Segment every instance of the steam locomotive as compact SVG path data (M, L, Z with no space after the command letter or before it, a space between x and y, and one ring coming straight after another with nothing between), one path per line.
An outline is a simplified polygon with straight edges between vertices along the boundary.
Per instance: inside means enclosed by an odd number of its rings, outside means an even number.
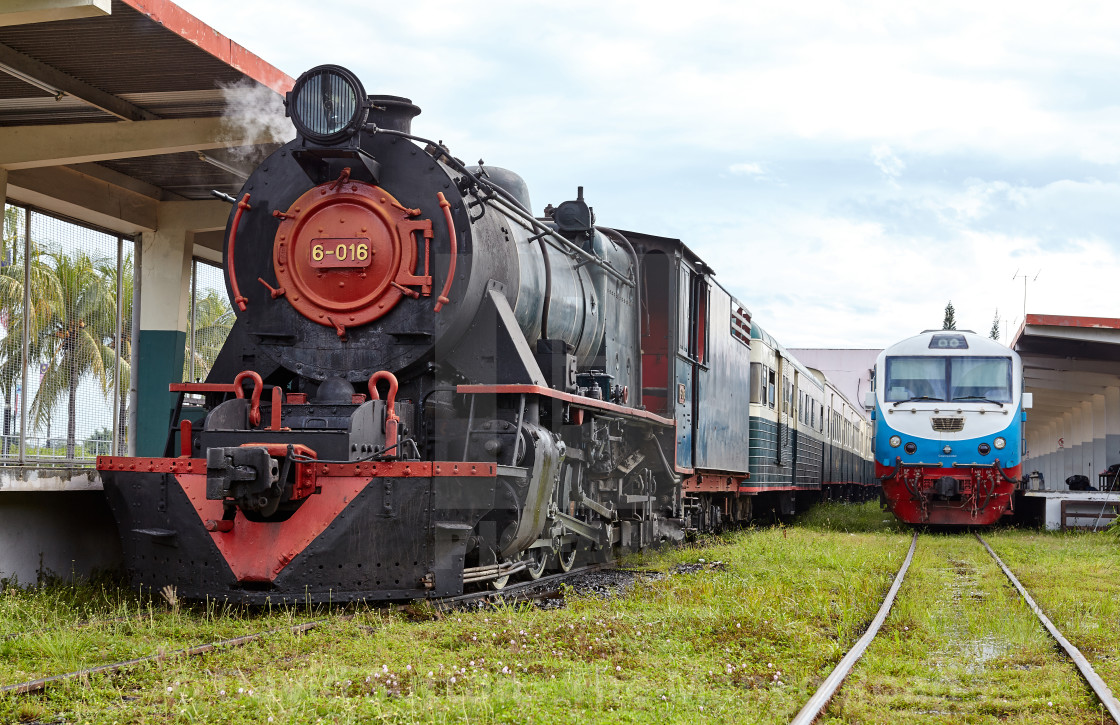
M455 595L472 586L501 586L512 576L537 577L708 529L749 519L754 508L791 508L797 488L780 481L749 487L750 312L712 279L712 270L679 240L601 227L582 193L535 217L524 180L503 168L464 165L443 145L411 134L411 120L420 110L405 98L368 95L352 72L328 64L302 74L285 101L298 137L269 156L246 181L227 226L224 254L227 289L238 318L206 381L170 385L179 396L164 457L102 457L97 462L134 584L156 588L172 583L184 598L225 597L249 601L406 599Z

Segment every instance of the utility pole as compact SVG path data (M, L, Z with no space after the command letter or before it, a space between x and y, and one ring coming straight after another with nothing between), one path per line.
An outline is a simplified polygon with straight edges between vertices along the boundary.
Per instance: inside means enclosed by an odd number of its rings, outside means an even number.
M1019 269L1017 269L1012 279L1014 280L1020 277L1022 277L1024 281L1023 306L1023 323L1025 324L1026 313L1027 285L1028 281L1036 281L1041 272L1041 268L1032 278L1027 272L1020 274Z

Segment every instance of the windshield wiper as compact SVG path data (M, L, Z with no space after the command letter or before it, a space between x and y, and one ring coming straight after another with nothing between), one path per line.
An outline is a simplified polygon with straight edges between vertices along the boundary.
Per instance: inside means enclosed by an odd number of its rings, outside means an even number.
M918 396L912 397L907 399L894 402L892 407L897 407L899 404L904 403L922 400L934 401L939 402L944 402L943 398L939 398L928 396L922 395L924 396Z
M995 404L1002 408L1004 403L982 396L961 396L952 399L952 402L966 400L978 400Z

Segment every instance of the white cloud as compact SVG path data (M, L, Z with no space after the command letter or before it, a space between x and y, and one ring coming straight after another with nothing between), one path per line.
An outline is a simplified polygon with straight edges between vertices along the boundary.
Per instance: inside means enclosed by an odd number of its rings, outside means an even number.
M875 165L887 176L893 178L900 176L905 167L905 163L895 154L887 144L880 144L872 148L871 154Z
M408 96L425 110L413 126L418 133L447 141L456 155L512 168L525 176L537 207L569 197L582 183L603 223L680 237L718 270L718 280L751 306L757 320L787 345L883 345L940 322L945 302L952 298L961 323L986 332L996 308L1022 315L1022 281L1010 280L1016 266L1043 272L1027 289L1030 311L1120 317L1110 281L1118 278L1120 239L1120 101L1120 12L1109 5L958 1L918 4L885 1L772 3L696 0L684 11L669 2L501 0L467 6L416 0L405 14L396 6L320 0L311 14L302 0L252 0L235 6L220 0L180 0L186 9L294 77L317 62L350 65L371 91ZM317 42L292 42L291 18L300 17L300 35ZM346 18L346 42L339 42L338 18ZM780 168L781 184L742 181L768 179Z
M737 163L731 165L728 170L735 175L760 176L764 175L765 173L761 165L757 163L747 162Z

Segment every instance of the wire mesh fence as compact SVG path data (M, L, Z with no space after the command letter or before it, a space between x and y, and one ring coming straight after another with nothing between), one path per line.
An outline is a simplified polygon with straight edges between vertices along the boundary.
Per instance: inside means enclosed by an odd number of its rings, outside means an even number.
M131 333L134 241L24 207L5 205L2 258L0 262L0 394L5 408L0 446L0 464L88 464L98 455L126 451L131 359Z
M192 267L190 315L188 325L183 376L183 382L200 382L206 379L234 323L235 315L226 293L224 275L220 266L195 258Z

